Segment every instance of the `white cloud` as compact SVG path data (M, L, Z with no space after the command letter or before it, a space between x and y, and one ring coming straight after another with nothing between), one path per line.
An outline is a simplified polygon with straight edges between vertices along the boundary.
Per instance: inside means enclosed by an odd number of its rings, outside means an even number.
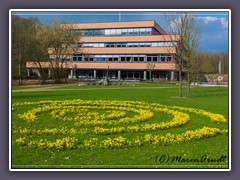
M226 18L220 18L221 23L223 26L223 28L228 28L228 22Z
M228 27L228 20L225 18L220 18L209 16L205 17L198 17L198 19L202 20L207 24L211 22L220 21L221 24L223 28L227 29Z

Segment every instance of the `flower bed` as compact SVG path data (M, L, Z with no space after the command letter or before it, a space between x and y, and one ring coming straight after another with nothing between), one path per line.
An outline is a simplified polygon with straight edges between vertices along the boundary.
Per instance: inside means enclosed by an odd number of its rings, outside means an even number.
M191 119L189 114L194 114L199 116L203 116L214 122L221 123L227 123L226 118L222 115L198 109L176 106L169 106L155 103L151 103L136 101L121 101L93 100L87 100L75 99L77 100L53 101L45 101L17 103L13 104L13 109L17 112L22 106L33 107L24 113L18 113L18 117L28 127L21 127L13 129L13 134L17 137L12 140L20 146L27 146L30 148L66 149L89 148L117 148L147 145L166 145L170 143L181 143L179 142L194 140L206 137L216 136L222 133L229 133L224 129L204 126L193 130L188 130L181 133L172 133L162 134L161 131L170 129L177 127L185 126ZM52 127L37 128L41 123L40 115L46 113L51 117L46 121L50 123L60 122L64 125L51 128ZM169 117L169 120L160 119L156 121L152 122L156 115L162 113Z

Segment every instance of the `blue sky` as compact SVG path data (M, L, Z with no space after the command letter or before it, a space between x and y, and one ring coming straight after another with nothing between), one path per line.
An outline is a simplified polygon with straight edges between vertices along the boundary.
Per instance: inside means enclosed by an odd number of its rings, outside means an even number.
M206 51L210 52L221 51L227 52L228 50L229 35L228 20L229 18L228 11L196 11L190 12L196 18L201 27L201 33L199 43L199 49L202 51ZM114 10L112 11L63 11L36 11L12 11L12 14L18 15L26 18L32 16L36 17L42 22L47 22L54 18L55 18L72 23L100 22L110 22L119 21L119 11ZM163 12L154 10L152 11L121 11L121 21L150 20L155 20L164 30L164 17L168 14L174 14L177 12Z

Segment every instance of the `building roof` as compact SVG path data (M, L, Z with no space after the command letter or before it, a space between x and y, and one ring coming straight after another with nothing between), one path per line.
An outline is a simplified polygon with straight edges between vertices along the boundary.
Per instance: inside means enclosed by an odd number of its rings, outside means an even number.
M147 21L128 21L122 22L124 21L118 22L109 22L91 23L79 23L73 24L75 23L69 24L61 24L62 27L70 28L75 29L93 29L110 28L129 28L140 27L155 27L162 35L167 34L154 20L149 20Z

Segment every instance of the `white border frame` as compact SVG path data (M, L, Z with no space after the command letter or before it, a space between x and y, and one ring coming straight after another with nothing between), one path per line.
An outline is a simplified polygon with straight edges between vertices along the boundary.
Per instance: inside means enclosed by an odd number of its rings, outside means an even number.
M9 12L9 171L231 171L231 10L229 9L10 9ZM79 12L77 11L86 12L93 11L97 12L97 11L101 12L105 11L106 12L143 12L141 11L148 12L160 12L158 11L165 12L197 12L201 11L210 12L228 12L228 42L229 48L228 46L229 60L229 71L228 75L229 77L228 92L229 90L228 97L228 104L229 108L228 110L229 118L228 116L229 122L229 156L228 154L229 162L229 169L100 169L102 168L96 169L12 169L11 166L12 161L11 156L11 135L12 123L11 125L12 117L12 90L12 80L11 69L12 65L11 60L11 40L12 42L11 35L11 28L12 30L11 22L12 12L61 12L68 11Z

